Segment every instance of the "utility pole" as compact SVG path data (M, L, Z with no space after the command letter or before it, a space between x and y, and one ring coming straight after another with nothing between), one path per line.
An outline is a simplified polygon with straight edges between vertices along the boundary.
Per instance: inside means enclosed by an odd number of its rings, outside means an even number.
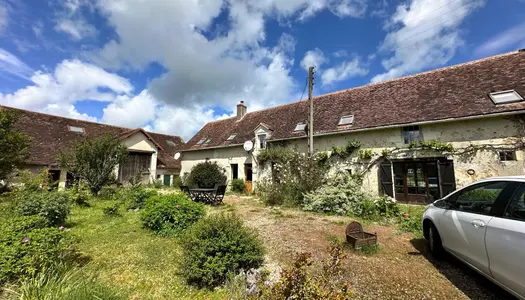
M310 68L309 66L308 83L308 99L309 107L308 128L308 153L310 156L313 155L314 150L313 137L314 132L313 125L314 127L313 120L313 101L312 97L314 82L314 68L316 67L311 66Z

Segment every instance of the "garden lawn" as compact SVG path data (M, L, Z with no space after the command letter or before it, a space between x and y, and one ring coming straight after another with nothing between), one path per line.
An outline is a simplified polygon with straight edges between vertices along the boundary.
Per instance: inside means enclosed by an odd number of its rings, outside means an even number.
M187 286L179 275L177 267L181 253L176 237L162 237L156 236L150 231L142 228L140 220L140 213L135 211L127 211L121 208L121 216L111 217L103 214L102 208L112 204L112 201L97 200L93 202L93 206L88 208L76 207L72 210L72 215L69 221L72 232L81 238L78 248L81 253L90 258L90 262L86 267L91 271L96 273L100 276L100 280L121 290L125 293L131 295L133 299L225 299L220 290L216 292L194 289Z

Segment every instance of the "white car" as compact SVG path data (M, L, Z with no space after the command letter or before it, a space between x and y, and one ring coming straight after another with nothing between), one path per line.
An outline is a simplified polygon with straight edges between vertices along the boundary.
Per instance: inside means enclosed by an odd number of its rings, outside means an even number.
M428 242L431 253L438 257L445 250L465 263L492 281L520 299L525 299L525 176L513 176L492 178L480 181L455 191L442 199L436 201L427 208L423 216L423 233Z

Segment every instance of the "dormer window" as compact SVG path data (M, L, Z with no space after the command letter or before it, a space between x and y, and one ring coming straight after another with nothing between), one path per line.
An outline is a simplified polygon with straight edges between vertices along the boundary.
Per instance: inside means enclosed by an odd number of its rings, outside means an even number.
M169 140L166 140L167 144L171 146L176 146L176 145L173 141Z
M236 136L236 134L234 134L230 135L227 139L227 141L232 141Z
M341 118L338 124L339 126L344 125L349 125L353 124L354 119L354 115L348 115L341 117Z
M81 134L84 134L85 132L84 128L82 127L68 126L69 131Z
M260 134L256 137L258 137L259 147L261 149L265 149L267 145L266 141L267 135L265 134Z
M509 91L494 92L489 94L489 96L493 102L493 103L497 105L501 104L505 104L523 101L523 99L520 94L519 94L514 90L507 90Z
M298 123L295 128L294 131L296 132L305 131L306 127L306 123Z
M206 140L206 138L204 138L200 140L197 144L198 145L202 145Z

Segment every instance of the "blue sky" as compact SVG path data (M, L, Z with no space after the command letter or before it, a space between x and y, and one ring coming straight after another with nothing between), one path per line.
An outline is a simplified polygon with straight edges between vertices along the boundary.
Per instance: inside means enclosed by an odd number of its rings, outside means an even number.
M525 0L517 0L289 0L52 0L0 0L0 104L64 116L179 135L187 140L207 122L232 115L238 102L244 100L250 111L298 100L303 93L308 65L317 66L315 95L377 82L519 49L525 46Z

